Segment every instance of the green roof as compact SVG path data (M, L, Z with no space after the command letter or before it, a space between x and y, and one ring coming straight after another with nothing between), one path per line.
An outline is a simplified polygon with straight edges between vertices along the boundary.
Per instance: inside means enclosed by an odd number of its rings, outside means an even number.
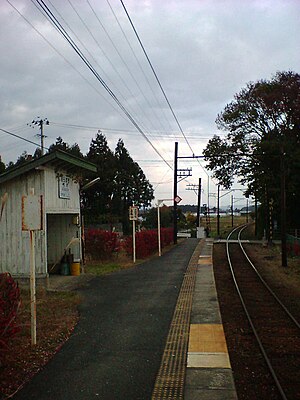
M97 173L97 166L94 164L77 157L71 154L64 152L60 150L56 150L31 161L28 161L20 165L10 169L6 171L0 175L0 184L9 180L13 179L34 169L41 166L48 165L54 167L55 170L63 170L71 175L75 175L77 176L81 174L83 170L92 172Z

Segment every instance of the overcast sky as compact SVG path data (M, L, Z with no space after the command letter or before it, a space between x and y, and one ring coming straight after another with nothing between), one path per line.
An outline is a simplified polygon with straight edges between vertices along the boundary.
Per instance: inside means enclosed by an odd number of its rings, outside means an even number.
M182 134L143 53L120 1L114 0L43 0L98 74L140 130L136 128L67 42L41 13L35 0L0 0L1 101L0 116L0 127L39 144L38 127L32 128L26 124L39 117L48 119L50 123L45 129L45 145L50 146L59 135L69 144L78 143L84 155L99 128L106 136L112 151L121 137L132 158L139 164L154 187L156 199L172 199L174 150L174 141L179 141L179 156L201 155L209 139L218 132L215 123L216 116L248 82L270 77L278 71L290 70L300 73L300 0L124 0L124 4L147 53L186 138ZM188 184L197 184L200 176L203 182L203 203L207 202L208 185L210 194L210 205L214 205L216 188L204 166L202 161L186 159L179 162L179 169L192 168L192 176L179 184L179 193L183 204L198 202L195 192L186 190ZM25 151L32 155L37 147L0 131L0 152L3 162L15 161ZM242 191L235 191L236 205L241 205ZM225 196L221 201L229 203Z

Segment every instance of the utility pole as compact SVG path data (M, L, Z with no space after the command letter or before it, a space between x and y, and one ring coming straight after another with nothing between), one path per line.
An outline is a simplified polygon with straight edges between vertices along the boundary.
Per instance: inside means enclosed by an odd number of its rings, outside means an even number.
M31 126L34 125L38 125L40 129L40 133L36 135L39 136L41 139L41 154L44 155L44 138L48 137L44 135L44 124L49 125L49 122L47 118L42 119L39 117L37 117L37 119L32 121L31 124L26 124Z
M177 192L177 179L178 159L178 142L175 142L174 164L174 188L173 199L174 197L173 206L173 220L174 218L173 225L173 240L174 244L177 244L177 203L176 199L178 195Z
M201 178L199 178L199 182L198 185L194 184L188 184L186 190L190 190L194 191L197 196L197 209L196 226L197 228L200 227L200 215L201 209L200 211L201 205Z
M234 213L233 210L234 204L233 199L233 195L231 195L231 224L232 228L234 226L233 217Z
M217 189L217 234L219 238L220 235L220 184L218 184Z
M201 205L201 178L199 178L198 189L198 194L197 211L197 228L201 227L200 226L200 221Z
M257 193L255 193L255 236L257 239L258 231L258 206Z
M182 180L189 176L191 176L191 168L187 169L178 169L178 142L175 142L174 164L174 185L173 196L174 194L173 200L174 198L173 207L173 219L174 219L173 223L174 231L173 236L173 240L174 244L177 244L177 203L181 200L178 195L177 188L177 184ZM178 182L177 178L180 178Z
M281 247L282 261L282 265L283 267L287 267L287 253L286 232L286 177L285 170L284 153L283 146L282 144L281 153L280 163L281 175Z

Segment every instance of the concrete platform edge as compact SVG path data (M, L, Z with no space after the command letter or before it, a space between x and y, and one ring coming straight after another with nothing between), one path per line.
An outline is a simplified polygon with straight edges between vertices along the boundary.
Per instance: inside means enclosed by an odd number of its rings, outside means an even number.
M190 324L189 343L185 379L184 400L190 400L200 399L203 400L238 400L237 396L226 343L219 307L213 271L212 250L213 252L213 239L207 238L200 254L198 264L196 275L196 283L193 298Z

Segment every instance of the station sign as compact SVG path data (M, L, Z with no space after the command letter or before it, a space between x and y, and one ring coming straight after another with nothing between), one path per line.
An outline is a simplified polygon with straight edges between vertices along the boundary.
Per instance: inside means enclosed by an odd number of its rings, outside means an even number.
M129 220L134 221L138 220L138 207L136 206L130 206L129 211Z

